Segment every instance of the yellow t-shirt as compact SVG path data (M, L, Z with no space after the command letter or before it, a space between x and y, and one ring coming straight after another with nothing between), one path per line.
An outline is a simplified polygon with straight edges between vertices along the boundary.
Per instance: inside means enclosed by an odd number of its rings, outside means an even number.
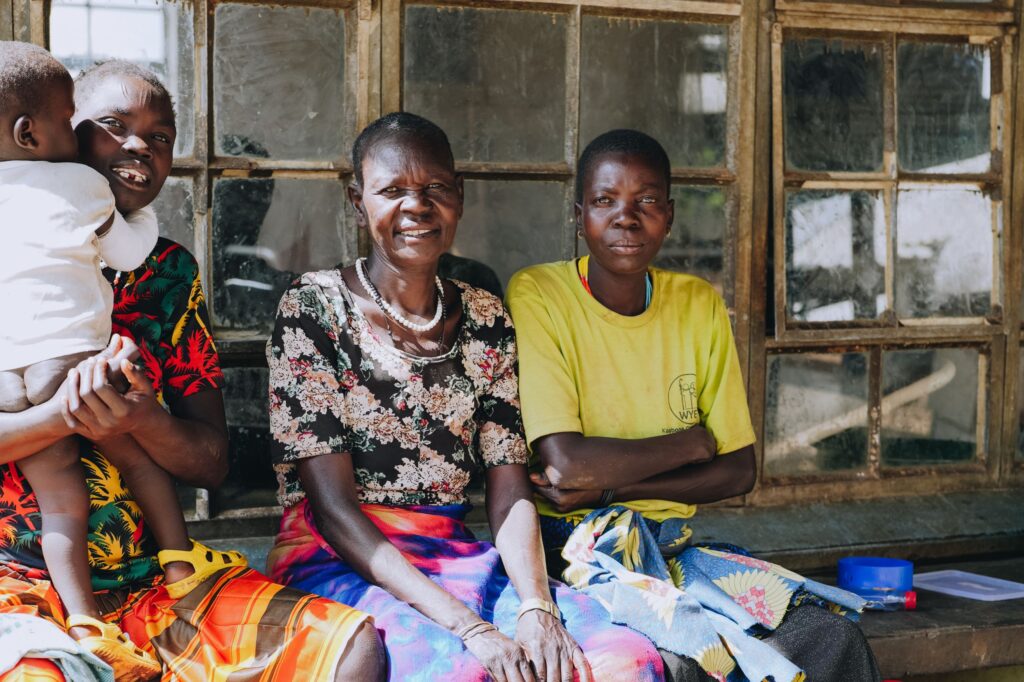
M653 290L649 308L637 317L622 316L604 307L582 287L574 260L534 266L518 272L508 285L507 302L515 325L519 358L520 398L528 444L552 433L575 432L588 436L637 439L679 431L700 423L714 436L720 455L739 450L755 440L727 309L712 285L697 277L652 268ZM663 500L637 500L625 505L655 520L693 516L696 506ZM538 508L543 515L583 517L590 509L561 515L538 496Z

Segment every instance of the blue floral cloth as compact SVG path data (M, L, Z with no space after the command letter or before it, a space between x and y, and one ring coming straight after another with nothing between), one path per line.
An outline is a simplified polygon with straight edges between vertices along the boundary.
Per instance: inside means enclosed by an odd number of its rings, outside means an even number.
M661 648L695 660L707 673L721 682L759 681L802 682L805 673L758 638L777 628L791 606L814 602L855 620L865 601L856 595L803 577L777 565L751 557L740 548L717 549L712 546L688 546L689 530L682 519L670 519L655 527L657 539L641 515L620 505L592 511L571 532L561 555L569 563L563 578L573 587L600 601L611 614L612 620L643 633Z

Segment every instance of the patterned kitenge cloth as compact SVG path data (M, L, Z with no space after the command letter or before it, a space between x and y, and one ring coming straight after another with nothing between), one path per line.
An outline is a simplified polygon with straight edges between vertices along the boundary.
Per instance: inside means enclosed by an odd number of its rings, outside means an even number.
M121 590L97 593L97 600L106 621L117 623L133 642L157 657L163 664L162 682L207 682L211 680L244 679L265 682L291 682L295 680L330 680L352 637L367 615L323 598L276 584L251 568L235 567L218 572L180 600L174 601L161 586L133 591ZM64 627L64 617L59 598L49 581L29 579L0 566L0 615L23 614ZM45 658L26 658L11 671L0 674L0 682L76 682L86 678L62 674L60 666ZM0 638L0 650L14 649L24 643L16 631L9 643Z
M317 529L307 500L286 509L276 544L267 561L272 577L293 587L327 596L372 614L386 645L389 659L389 679L398 682L456 681L481 682L490 678L475 657L467 650L460 639L385 590L364 580L353 568L336 555ZM519 599L504 571L497 551L492 544L476 540L463 521L469 506L401 507L362 505L362 510L415 567L509 637L514 636ZM592 599L553 581L552 594L562 613L568 631L582 647L596 679L602 682L643 682L663 679L662 661L648 639L624 627L609 624L606 611Z
M681 519L669 519L660 524L650 524L639 514L619 505L590 512L575 528L568 519L543 518L545 535L569 533L561 556L569 563L563 575L569 584L601 602L611 612L613 622L624 624L650 638L658 647L692 659L719 682L760 681L801 682L805 673L757 638L777 628L789 608L810 602L855 619L863 606L863 599L851 593L811 580L771 563L753 558L737 547L724 551L707 546L687 546L690 530Z
M168 598L156 558L156 546L138 507L119 474L98 449L82 440L81 454L90 500L88 548L93 586L106 621L115 622L138 645L156 655L164 665L163 681L188 682L241 678L263 682L330 679L348 643L367 616L338 603L277 585L253 569L235 568L221 572L178 602ZM114 290L113 330L134 340L140 349L140 359L160 401L172 407L181 399L222 386L223 377L212 335L197 262L187 249L162 237L144 263L130 274L104 271ZM49 581L40 549L41 526L36 498L15 464L0 465L0 613L41 618L63 627L63 608ZM36 682L66 679L54 661L26 657L10 671L0 674L0 682ZM0 652L22 646L15 631L8 642L0 632Z

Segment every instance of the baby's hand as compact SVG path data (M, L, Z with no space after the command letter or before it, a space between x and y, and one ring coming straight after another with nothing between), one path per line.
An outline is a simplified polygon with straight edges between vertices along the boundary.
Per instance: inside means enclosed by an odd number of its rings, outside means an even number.
M113 334L107 347L95 357L106 360L107 372L107 381L117 391L123 394L130 388L130 384L122 369L122 360L134 361L139 356L139 350L134 341L118 334Z

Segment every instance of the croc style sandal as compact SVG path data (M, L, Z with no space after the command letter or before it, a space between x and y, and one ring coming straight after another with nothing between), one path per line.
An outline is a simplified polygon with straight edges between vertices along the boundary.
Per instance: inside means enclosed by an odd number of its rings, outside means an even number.
M116 682L145 682L159 676L162 671L161 664L150 654L133 643L117 625L104 622L83 614L70 614L66 622L66 628L80 627L87 628L98 633L78 640L78 644L92 653L111 666Z
M218 551L210 548L192 539L193 546L190 551L174 550L165 550L158 552L157 558L162 569L171 562L182 562L190 564L195 571L191 576L175 582L163 584L172 599L181 599L212 575L221 570L236 566L247 566L247 561L243 555L236 551Z

